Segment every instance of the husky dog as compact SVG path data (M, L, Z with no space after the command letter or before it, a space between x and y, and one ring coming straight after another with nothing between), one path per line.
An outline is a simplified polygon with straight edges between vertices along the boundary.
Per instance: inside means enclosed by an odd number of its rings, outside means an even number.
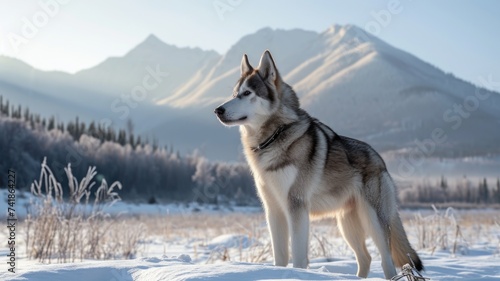
M412 260L417 270L423 270L423 264L408 240L397 210L395 185L382 159L376 151L364 142L336 134L331 128L312 117L300 107L298 97L291 87L282 80L270 52L266 50L261 58L258 68L254 69L244 54L241 63L241 76L234 88L232 98L215 109L218 118L226 127L239 125L245 155L253 174L259 195L263 203L270 232L275 266L287 266L289 259L289 236L291 241L293 267L304 268L308 267L309 217L335 214L343 237L355 253L358 266L357 276L368 277L371 259L365 244L366 235L370 235L380 252L384 274L388 279L396 275L395 265L400 267Z

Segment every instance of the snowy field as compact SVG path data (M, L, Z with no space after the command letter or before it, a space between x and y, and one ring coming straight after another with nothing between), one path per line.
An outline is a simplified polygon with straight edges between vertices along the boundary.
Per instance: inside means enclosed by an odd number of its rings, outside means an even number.
M327 219L313 222L311 227L310 268L306 270L272 266L271 246L264 217L259 208L248 208L201 206L192 204L172 205L136 205L119 202L106 210L113 215L108 219L117 225L125 226L120 240L130 239L135 248L129 259L119 258L103 260L89 259L78 259L73 262L59 263L55 255L42 263L35 259L27 259L26 223L21 220L16 229L16 273L7 272L6 256L9 252L6 243L2 243L0 249L1 262L0 280L38 280L42 281L63 280L77 281L82 280L212 280L216 281L273 280L356 280L356 264L353 254L341 237L333 219ZM401 211L410 240L423 259L426 270L422 276L435 280L500 280L500 212L496 210L461 211L450 209L440 210ZM368 280L382 280L383 276L379 255L370 239L366 242L373 259ZM6 227L0 227L0 239L7 242L8 232ZM20 218L27 214L20 207L28 201L27 197L18 202ZM0 209L8 209L5 201L1 200Z

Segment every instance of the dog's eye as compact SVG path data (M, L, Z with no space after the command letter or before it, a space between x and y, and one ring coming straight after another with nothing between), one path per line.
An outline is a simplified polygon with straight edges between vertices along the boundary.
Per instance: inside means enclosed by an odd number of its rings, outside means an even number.
M248 96L252 93L251 92L247 90L248 91L243 92L242 95L244 96Z

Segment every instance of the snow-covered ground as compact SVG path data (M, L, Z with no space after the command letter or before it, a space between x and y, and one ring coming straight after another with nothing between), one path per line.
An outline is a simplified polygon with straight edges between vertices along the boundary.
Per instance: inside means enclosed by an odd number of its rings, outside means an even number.
M132 280L212 280L216 281L275 280L357 280L356 273L357 266L352 253L340 237L332 220L313 222L311 230L311 261L309 269L273 267L269 239L263 215L255 208L242 208L231 212L232 208L221 208L215 211L213 206L185 205L136 205L120 203L110 209L110 213L125 214L118 218L126 223L140 220L144 225L145 232L140 241L140 248L133 259L101 260L86 260L69 263L44 264L26 258L24 224L18 225L16 236L17 251L16 273L8 272L7 255L9 250L4 242L0 246L0 280L38 280L42 281L63 280L103 280L107 281ZM431 211L403 211L402 215L412 244L417 247L426 267L423 276L434 280L500 280L500 213L496 210L466 211L440 210L438 215ZM368 280L383 280L383 274L378 253L369 238L367 245L373 259ZM0 229L0 241L7 241L6 226ZM8 208L2 200L0 209ZM459 233L455 230L456 225L460 226ZM420 234L425 231L426 238Z
M359 279L352 275L356 267L354 261L347 261L319 262L312 264L311 269L306 270L276 267L270 265L232 262L203 265L192 263L188 255L177 257L166 257L140 258L132 260L92 261L73 264L30 265L28 269L19 274L12 274L3 273L0 277L4 280L71 280L75 281L84 280L162 280L212 280L216 281L275 280L352 280ZM435 277L439 274L441 280L451 280L455 278L469 278L469 280L476 280L487 275L494 276L492 268L496 265L489 261L490 273L486 267L474 269L468 268L468 263L463 261L447 267L448 259L436 259L435 265L432 266L432 273ZM380 265L371 269L377 272L368 280L381 280ZM474 263L485 261L485 259L474 259ZM496 278L500 277L496 272Z
M268 263L219 262L208 264L201 262L194 262L188 254L174 256L160 256L144 257L128 260L89 261L61 264L40 264L33 261L20 260L16 274L4 271L0 273L0 280L38 280L42 281L69 280L73 281L102 280L116 281L141 280L149 281L156 280L169 280L174 281L191 280L236 281L271 280L356 280L356 262L351 258L341 258L329 261L319 259L311 262L310 268L306 270L290 268L275 267ZM434 280L500 280L500 259L498 254L493 254L493 249L479 247L471 251L466 255L452 256L447 252L429 253L420 253L426 264L426 270L423 275ZM379 260L373 260L368 280L383 280L383 274ZM5 250L1 250L1 255L5 257Z

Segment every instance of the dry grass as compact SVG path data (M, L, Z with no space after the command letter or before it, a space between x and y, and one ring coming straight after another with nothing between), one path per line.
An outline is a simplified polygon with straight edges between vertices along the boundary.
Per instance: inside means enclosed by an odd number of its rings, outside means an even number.
M185 244L192 245L194 260L200 259L210 263L221 261L256 262L272 262L272 254L269 234L263 214L257 213L243 214L239 213L215 214L194 213L190 214L147 217L141 217L149 235L163 238L165 242L164 254L170 254L169 245ZM406 231L414 248L432 253L436 251L447 251L451 254L466 253L471 245L482 243L496 244L500 251L500 215L495 212L479 212L457 211L453 209L437 210L423 214L416 212L404 212L402 216ZM353 256L353 254L341 237L334 218L311 222L309 259L326 258L327 260L341 256ZM246 235L248 239L259 241L247 248L238 247L222 248L207 251L206 246L213 238L225 234ZM367 243L372 256L378 257L378 252L375 248L372 241L368 239Z
M93 178L97 173L94 168L89 168L87 175L79 181L73 177L70 164L65 170L68 181L68 187L69 193L65 196L61 185L56 179L44 159L39 180L34 182L31 188L35 198L31 200L25 222L26 230L26 252L28 258L50 263L54 261L61 262L74 262L75 260L92 259L130 258L135 256L138 246L138 242L144 234L142 224L136 224L132 227L109 216L102 209L120 199L114 188L121 188L120 184L116 182L109 186L104 179L94 193L94 199L90 201L92 189L95 184Z
M42 262L69 262L86 259L101 259L130 258L140 255L150 255L152 246L156 255L160 246L166 256L175 251L171 248L183 246L186 252L192 255L194 261L212 263L220 261L256 262L272 262L272 252L269 234L263 213L237 213L211 214L202 212L159 216L138 215L123 217L111 217L103 211L105 206L119 200L118 194L113 189L121 187L116 182L109 187L104 180L91 197L91 191L94 185L95 168L90 168L86 176L78 182L72 175L70 165L65 169L69 184L69 193L64 197L62 185L57 182L44 160L39 181L35 182L32 187L32 192L36 197L29 206L29 214L25 222L26 230L26 248L28 258L36 259ZM416 212L402 211L402 218L409 238L416 250L424 250L431 253L444 250L452 254L466 253L471 245L484 244L495 245L500 251L500 213L493 211L459 211L450 208L440 210ZM309 259L325 258L329 259L341 256L354 256L342 238L336 225L335 219L324 219L311 222ZM247 241L256 241L248 245L241 244L230 247L219 247L212 249L207 247L212 239L225 234L241 235ZM374 258L379 254L372 242L368 240L368 248Z
M461 211L451 208L439 210L433 206L433 212L426 215L416 214L407 227L410 232L416 236L417 240L416 249L430 250L432 254L435 250L444 250L448 251L453 255L460 253L466 253L471 245L484 243L495 242L500 246L500 237L498 234L500 231L500 214L496 211Z

